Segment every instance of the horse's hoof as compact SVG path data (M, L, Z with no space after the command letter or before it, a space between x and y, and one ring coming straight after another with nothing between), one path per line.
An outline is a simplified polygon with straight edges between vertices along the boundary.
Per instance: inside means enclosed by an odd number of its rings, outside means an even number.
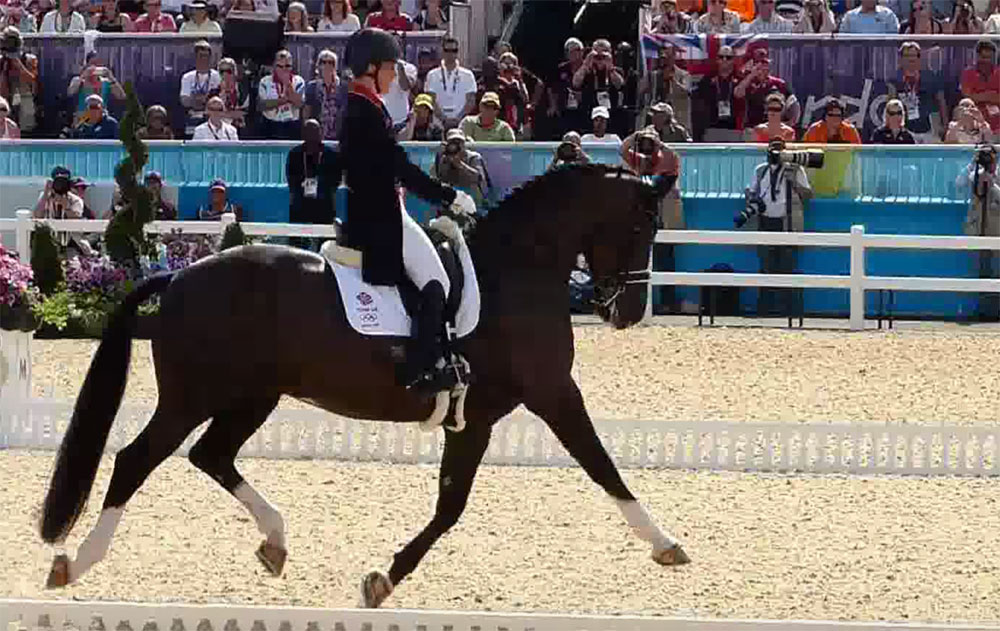
M377 571L371 571L363 579L361 585L361 608L378 608L392 592L394 588L391 581L384 573Z
M67 554L59 554L54 558L50 572L45 586L49 589L64 587L69 584L69 568L70 562Z
M691 562L690 558L679 544L660 550L654 550L652 554L652 559L657 563L664 566L684 565Z
M256 552L257 557L272 576L278 577L282 574L283 568L287 558L287 550L274 545L265 540L260 546Z

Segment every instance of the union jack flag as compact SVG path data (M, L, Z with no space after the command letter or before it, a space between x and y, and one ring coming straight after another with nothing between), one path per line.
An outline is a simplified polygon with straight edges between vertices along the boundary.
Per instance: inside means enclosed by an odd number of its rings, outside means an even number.
M713 34L669 34L643 33L641 41L642 57L647 71L654 68L661 48L672 44L677 50L676 65L691 74L695 80L703 76L711 74L716 70L718 50L723 46L731 46L735 56L736 70L740 69L745 61L762 49L766 55L768 48L767 35L757 34L731 35Z

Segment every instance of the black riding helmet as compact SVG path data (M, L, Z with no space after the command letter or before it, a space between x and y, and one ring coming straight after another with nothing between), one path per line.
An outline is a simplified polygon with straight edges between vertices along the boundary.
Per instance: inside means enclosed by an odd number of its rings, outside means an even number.
M398 60L402 55L399 45L394 36L380 28L364 28L352 35L348 41L345 54L345 63L356 78L367 75L370 64L378 68L381 63Z

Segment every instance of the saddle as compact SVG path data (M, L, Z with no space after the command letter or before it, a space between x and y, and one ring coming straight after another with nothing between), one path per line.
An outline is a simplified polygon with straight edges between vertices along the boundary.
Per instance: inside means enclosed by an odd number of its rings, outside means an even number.
M455 317L461 304L465 282L464 269L450 239L438 230L424 227L425 232L431 240L447 274L450 284L450 290L446 300L444 319L445 323L453 328L456 327ZM327 241L321 246L320 254L329 261L350 268L360 270L362 266L362 252L339 244L335 241ZM412 318L419 303L418 296L419 290L407 276L397 287L406 313ZM340 225L340 220L336 220L335 224Z
M412 350L411 321L415 318L421 303L419 288L407 277L396 286L376 287L363 282L361 275L363 252L340 245L335 241L326 241L319 250L336 278L348 321L355 330L363 335L378 335L402 338L402 344L392 346L392 358L396 367L397 384L402 385L407 382L408 356ZM466 270L455 245L449 237L437 229L424 227L424 231L429 237L449 279L450 287L443 311L441 336L445 358L450 358L448 371L454 370L458 387L438 393L433 414L420 425L426 431L441 425L452 431L461 431L464 427L464 402L470 375L470 365L456 352L459 338L469 334L477 325L480 304L478 290L466 291L467 282L476 282L472 269Z

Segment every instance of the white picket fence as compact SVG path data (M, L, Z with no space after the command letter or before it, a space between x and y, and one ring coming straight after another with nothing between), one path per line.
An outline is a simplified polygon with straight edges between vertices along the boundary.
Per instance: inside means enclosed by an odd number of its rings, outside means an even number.
M0 623L9 631L62 631L68 629L94 631L545 631L997 631L1000 627L991 625L869 622L742 620L623 616L586 616L582 615L414 610L377 610L259 607L215 605L150 604L99 602L0 600Z
M781 472L952 475L994 476L1000 474L1000 426L960 426L862 423L783 423L700 421L691 422L604 420L595 422L596 430L615 462L622 468L657 468ZM274 459L322 459L339 461L431 464L441 462L444 432L424 433L414 425L349 419L317 410L278 409L241 450L240 456ZM485 462L494 465L572 466L576 464L541 420L528 412L516 411L496 425ZM0 448L55 450L60 443L72 412L72 403L42 399L19 400L0 400ZM127 405L119 412L106 448L113 453L128 444L146 423L152 410ZM177 452L184 456L203 430L195 431Z

